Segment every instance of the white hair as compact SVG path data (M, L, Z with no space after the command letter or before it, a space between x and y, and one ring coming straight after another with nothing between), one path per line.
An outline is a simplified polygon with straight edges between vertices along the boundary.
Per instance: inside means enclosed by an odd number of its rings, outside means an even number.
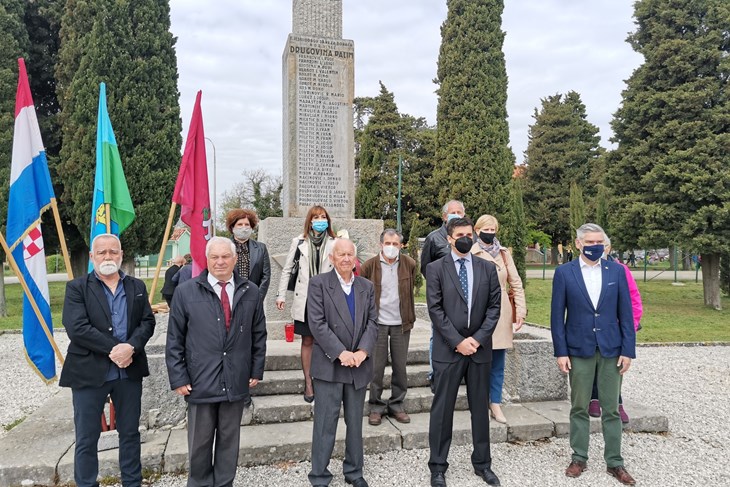
M111 238L116 240L119 244L121 250L121 243L119 238L117 235L109 233L104 233L106 234L100 234L94 237L94 238L91 243L90 250L92 253L97 240L104 238Z
M465 208L464 203L458 200L449 200L442 208L442 214L447 214L449 205L453 203L459 204L460 205L463 212L465 212Z
M576 231L577 239L582 241L587 233L602 233L604 238L607 239L607 236L605 232L602 227L596 224L592 223L587 223L580 226Z
M231 239L223 237L218 236L214 236L207 242L205 250L205 254L206 258L209 257L210 250L214 245L219 244L227 244L234 255L236 254L236 250L235 245Z

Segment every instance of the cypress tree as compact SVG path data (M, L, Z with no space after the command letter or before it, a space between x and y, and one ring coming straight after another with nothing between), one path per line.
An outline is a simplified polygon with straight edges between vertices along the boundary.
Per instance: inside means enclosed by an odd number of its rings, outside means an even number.
M616 113L612 125L618 145L609 176L616 209L615 232L628 247L669 247L679 244L701 254L705 304L717 309L721 308L719 278L720 256L730 250L730 94L727 74L730 70L730 39L727 34L730 23L730 6L726 0L642 0L635 3L636 31L627 38L633 48L646 60L631 76L622 95L622 104Z
M505 222L500 224L500 240L502 244L510 248L512 256L520 277L524 286L527 286L526 273L526 249L528 241L528 226L525 213L523 197L524 193L523 188L523 179L519 177L512 180L512 200L508 214L508 218Z
M127 266L136 255L158 251L180 160L181 124L178 101L176 56L174 50L175 40L170 31L169 2L154 0L98 0L92 1L68 0L62 21L60 62L57 72L63 124L63 145L61 155L60 174L64 184L64 202L74 202L71 219L84 238L88 240L94 172L95 134L99 86L102 81L107 84L108 107L136 215L135 223L121 235Z
M527 210L528 217L536 228L548 234L552 242L552 263L557 264L558 244L566 245L571 241L576 227L572 226L569 201L570 185L574 182L582 186L586 185L590 173L602 151L599 145L598 127L587 121L586 109L577 92L572 91L564 95L558 94L542 99L540 112L536 108L533 116L535 123L529 127L528 135L529 139L526 155L526 198L529 203Z
M570 187L569 208L571 232L571 242L577 237L576 230L586 222L585 213L585 205L581 188L574 182L572 182Z
M509 196L510 182L514 169L514 156L510 148L506 106L507 94L507 78L503 51L504 33L501 28L501 17L504 7L503 0L449 0L447 17L441 28L442 41L438 61L437 77L435 81L438 85L436 165L433 173L436 187L440 188L440 203L453 199L462 200L469 215L475 217L488 213L500 219L506 217L511 200Z

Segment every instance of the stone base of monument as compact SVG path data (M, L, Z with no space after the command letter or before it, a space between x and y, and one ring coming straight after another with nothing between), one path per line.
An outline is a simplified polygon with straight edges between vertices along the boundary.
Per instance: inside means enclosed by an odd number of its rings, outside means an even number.
M109 430L101 433L100 437L98 442L97 451L103 451L108 450L115 449L119 448L119 436L117 430ZM140 426L139 430L140 434L140 442L144 444L147 440L147 428Z
M259 222L257 240L266 244L269 253L271 264L271 283L264 304L267 323L268 338L275 340L284 339L284 324L292 321L291 310L292 293L288 292L286 297L287 305L283 311L278 310L275 305L277 291L281 278L281 272L284 265L293 239L303 233L304 218L293 218L271 217ZM332 223L335 233L346 229L350 239L356 244L358 252L358 258L363 262L380 252L379 239L383 229L383 222L379 220L353 219L335 218Z

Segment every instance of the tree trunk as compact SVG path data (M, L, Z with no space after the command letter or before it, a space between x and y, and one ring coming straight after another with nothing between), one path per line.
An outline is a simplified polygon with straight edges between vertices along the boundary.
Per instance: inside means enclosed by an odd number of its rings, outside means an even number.
M690 252L686 251L687 250L682 250L682 269L680 270L687 271L691 269L691 259Z
M670 265L670 269L673 270L678 267L675 267L676 253L676 246L674 245L670 245L668 249L669 250L669 254L668 256Z
M136 261L133 257L129 257L125 256L122 262L121 269L125 274L137 277L136 276L135 271L136 265Z
M720 253L703 253L701 256L701 264L703 280L704 302L706 306L709 306L717 310L721 310L720 275Z
M4 263L0 262L0 317L7 317L7 306L5 293L4 272Z
M559 249L557 244L554 244L551 249L551 256L550 261L551 265L559 265L559 258L558 260L559 254Z
M88 264L89 258L88 249L80 248L82 249L77 249L69 250L72 269L74 278L79 277L84 275L88 273Z

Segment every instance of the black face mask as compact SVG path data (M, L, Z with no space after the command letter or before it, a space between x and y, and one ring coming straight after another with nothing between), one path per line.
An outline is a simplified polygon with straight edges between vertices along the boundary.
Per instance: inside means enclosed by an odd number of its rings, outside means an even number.
M484 243L488 244L492 244L496 235L495 233L479 232L479 237Z
M455 247L457 251L463 254L469 253L473 244L473 239L468 236L464 236L455 240Z

